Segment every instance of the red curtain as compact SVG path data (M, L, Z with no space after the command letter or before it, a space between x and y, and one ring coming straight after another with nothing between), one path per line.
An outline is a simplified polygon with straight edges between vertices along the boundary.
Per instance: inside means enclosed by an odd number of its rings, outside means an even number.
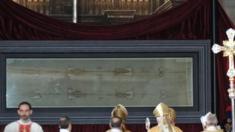
M18 5L10 0L0 0L0 38L6 40L53 40L57 39L59 40L64 39L68 40L75 39L83 40L85 39L94 40L101 39L105 40L110 39L174 39L208 39L208 36L210 36L211 7L210 0L190 0L179 6L164 13L159 15L155 14L138 21L126 24L113 26L100 26L81 24L77 24L62 22L46 16L37 13Z
M226 115L226 106L227 108L230 104L230 101L228 97L227 89L229 88L229 83L227 75L226 75L228 67L228 60L227 58L223 58L222 53L218 54L220 55L216 55L216 70L217 74L216 79L218 87L218 102L219 106L218 109L219 113L219 117L221 121L225 119ZM223 9L221 5L219 5L218 8L218 42L221 46L223 42L222 41L227 39L226 33L225 33L227 29L235 27L231 20L230 20L228 16Z

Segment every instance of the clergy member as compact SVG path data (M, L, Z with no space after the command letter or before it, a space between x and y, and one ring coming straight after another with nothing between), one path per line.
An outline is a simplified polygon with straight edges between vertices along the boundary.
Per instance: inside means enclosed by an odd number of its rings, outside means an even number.
M122 129L121 131L122 128L121 129L122 126L122 119L118 117L112 117L110 122L110 126L111 130L110 128L109 132L122 132Z
M72 130L72 123L69 117L68 116L64 116L60 118L59 121L59 126L60 132L71 132Z
M157 105L153 112L153 113L157 120L158 124L158 125L150 129L151 128L147 128L148 132L181 132L183 131L179 128L175 126L175 121L176 115L174 109L173 109L169 107L165 104L163 103L161 103ZM151 125L146 125L149 126Z
M32 115L32 108L30 103L26 102L22 102L18 105L18 109L17 111L20 119L9 124L5 127L4 132L43 132L42 127L38 124L30 120L30 116Z
M203 127L203 131L201 132L223 132L223 128L222 130L218 124L217 126L218 122L216 115L211 113L212 112L208 112L206 115L201 117L201 122Z
M120 104L119 104L115 107L114 108L111 113L111 118L114 117L119 117L122 121L121 128L122 132L131 132L131 131L127 129L125 124L128 114L128 112L126 108L124 108L126 107ZM106 132L110 132L110 129L106 131Z

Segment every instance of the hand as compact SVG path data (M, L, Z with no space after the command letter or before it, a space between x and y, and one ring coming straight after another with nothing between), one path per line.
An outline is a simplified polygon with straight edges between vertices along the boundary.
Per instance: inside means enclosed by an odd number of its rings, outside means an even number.
M147 117L145 121L145 125L147 131L148 130L150 129L150 119Z

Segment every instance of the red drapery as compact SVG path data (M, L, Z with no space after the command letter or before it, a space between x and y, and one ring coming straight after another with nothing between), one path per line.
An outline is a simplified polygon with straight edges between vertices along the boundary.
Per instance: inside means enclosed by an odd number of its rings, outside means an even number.
M0 38L10 40L39 40L72 39L87 39L91 40L98 39L207 39L210 34L211 3L210 0L190 0L179 6L162 14L158 15L152 15L141 20L134 22L122 25L110 26L94 26L82 24L74 24L70 23L62 22L40 14L34 12L21 6L20 6L9 0L0 0Z
M153 15L138 21L122 25L110 26L94 26L83 24L75 24L62 22L40 14L34 12L16 4L8 0L0 0L0 39L5 40L85 40L83 39L92 40L103 39L103 40L134 39L211 39L211 0L189 0L185 3L160 15ZM227 60L223 59L221 55L218 55L216 61L217 70L218 98L219 98L218 103L219 118L221 122L225 117L225 109L228 104L228 98L226 88L228 88L228 83L226 75L227 67ZM218 5L218 10L217 14L218 20L218 39L220 44L222 44L222 40L226 39L225 33L226 29L233 27L233 25L220 5ZM75 131L86 131L86 132L98 129L103 130L107 129L107 125L81 125L79 126L75 126ZM201 125L197 124L180 124L180 126L184 131L197 132L201 131ZM134 132L144 131L144 126L138 125L130 125ZM56 126L44 126L46 131L51 132L55 130ZM0 127L1 132L3 127Z
M218 54L220 55L216 55L216 71L217 73L216 80L218 87L217 92L218 90L218 105L219 117L220 121L224 120L226 117L226 109L230 104L230 100L228 97L227 89L229 88L229 83L227 75L226 75L228 67L228 59L222 57L222 53ZM227 39L226 33L225 33L227 29L232 28L234 28L234 25L225 12L221 6L219 4L218 9L218 36L218 42L221 46L223 42L222 41Z

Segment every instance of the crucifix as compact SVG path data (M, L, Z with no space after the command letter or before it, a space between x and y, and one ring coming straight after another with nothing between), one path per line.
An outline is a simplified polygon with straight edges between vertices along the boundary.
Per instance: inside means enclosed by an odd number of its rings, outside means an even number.
M212 52L216 54L222 51L223 53L223 57L228 57L229 65L228 72L227 70L227 75L229 78L229 87L228 91L230 100L231 98L232 114L232 132L235 132L235 112L234 114L235 106L235 91L234 82L235 72L234 63L235 47L235 43L234 38L235 34L235 30L230 28L226 32L228 39L228 40L223 41L223 46L217 45L219 44L214 44L212 47Z

